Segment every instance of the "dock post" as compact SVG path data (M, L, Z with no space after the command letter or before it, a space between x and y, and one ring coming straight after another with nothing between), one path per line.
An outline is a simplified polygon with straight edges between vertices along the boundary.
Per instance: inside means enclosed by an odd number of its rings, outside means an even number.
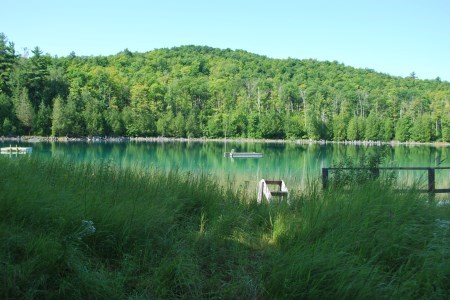
M435 190L435 169L433 168L428 168L428 192L433 193Z
M328 174L329 176L328 172L328 168L322 168L322 187L324 191L327 188Z

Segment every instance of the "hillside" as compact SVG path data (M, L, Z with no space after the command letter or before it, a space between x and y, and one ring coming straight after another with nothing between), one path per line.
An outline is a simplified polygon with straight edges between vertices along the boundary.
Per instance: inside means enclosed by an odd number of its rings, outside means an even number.
M37 46L28 58L16 55L13 44L9 43L5 35L0 35L0 135L30 134L64 136L107 135L190 137L228 137L349 140L450 141L450 83L437 80L419 80L412 74L407 78L396 77L366 69L358 69L336 62L293 59L273 59L239 50L222 49L200 46L185 46L140 53L125 50L113 56L79 57L74 54L59 58L46 55Z

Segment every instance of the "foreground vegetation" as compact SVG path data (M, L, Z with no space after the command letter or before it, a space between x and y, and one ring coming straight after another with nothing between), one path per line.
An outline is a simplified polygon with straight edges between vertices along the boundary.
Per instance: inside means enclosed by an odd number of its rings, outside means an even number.
M337 189L321 192L314 183L291 198L291 204L257 205L254 197L219 184L207 174L192 175L187 173L131 170L118 169L107 163L93 165L54 160L45 162L35 159L9 159L0 157L0 291L0 298L98 298L109 299L188 298L192 299L211 298L255 299L268 298L396 298L448 299L450 288L450 208L431 203L418 193L396 194L379 181L345 192Z
M219 138L224 137L277 139L350 140L417 141L421 142L440 141L450 142L450 83L443 81L438 77L434 80L420 80L413 71L407 78L394 77L367 69L356 69L338 62L322 62L311 59L272 59L244 51L195 46L185 46L169 49L159 49L143 53L132 52L126 49L118 54L109 56L81 57L73 53L66 57L53 57L37 47L30 52L18 55L6 36L0 33L0 135L81 136L95 135L122 136L150 136Z

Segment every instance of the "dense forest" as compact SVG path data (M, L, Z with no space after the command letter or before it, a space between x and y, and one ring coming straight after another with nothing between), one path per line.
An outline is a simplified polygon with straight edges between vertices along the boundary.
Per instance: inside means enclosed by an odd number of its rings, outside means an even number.
M4 34L0 34L0 136L24 135L59 136L132 136L205 137L212 138L231 137L276 139L351 140L445 141L450 143L450 83L437 78L433 80L418 80L413 71L408 78L396 77L366 69L358 69L336 62L322 62L311 59L273 59L239 50L219 49L201 46L187 46L155 50L144 53L131 52L127 49L115 55L82 57L72 53L66 57L54 57L44 53L38 46L30 52L18 55L13 45Z

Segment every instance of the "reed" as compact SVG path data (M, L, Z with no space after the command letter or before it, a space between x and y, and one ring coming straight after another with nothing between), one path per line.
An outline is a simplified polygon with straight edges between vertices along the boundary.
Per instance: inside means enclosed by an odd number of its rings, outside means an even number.
M311 180L307 188L291 197L291 204L256 204L256 198L217 182L210 174L190 174L174 170L167 173L159 170L119 169L108 161L98 164L79 164L61 160L43 161L31 158L14 159L0 158L0 264L0 299L31 298L104 298L113 299L136 298L341 298L448 298L450 287L450 209L446 206L440 206L415 191L402 194L394 193L384 181L369 182L359 187L344 190L336 188L322 193L316 180Z

